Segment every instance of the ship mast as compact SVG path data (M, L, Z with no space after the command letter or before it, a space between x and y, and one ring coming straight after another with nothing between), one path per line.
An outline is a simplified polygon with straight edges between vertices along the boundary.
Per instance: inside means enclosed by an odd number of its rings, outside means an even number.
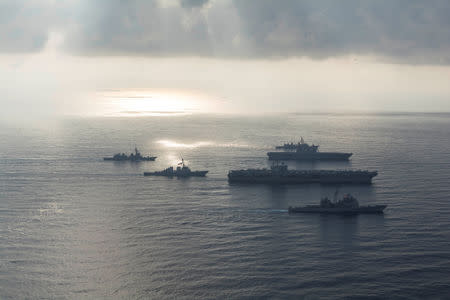
M340 189L336 188L333 198L333 202L335 202L336 204L338 195L339 190Z

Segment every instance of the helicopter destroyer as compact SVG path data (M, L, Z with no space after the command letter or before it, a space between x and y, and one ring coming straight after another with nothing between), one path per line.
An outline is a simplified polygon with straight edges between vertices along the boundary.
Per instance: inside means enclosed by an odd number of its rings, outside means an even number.
M353 153L327 152L319 152L319 145L309 145L301 138L300 142L296 144L292 143L287 143L281 146L276 146L276 149L285 151L269 152L267 154L270 160L348 160Z
M228 183L298 183L296 184L307 183L336 184L340 183L355 184L371 184L372 180L378 173L377 171L351 170L289 170L286 164L273 164L270 169L259 169L231 170L228 174Z
M376 205L360 206L358 200L350 194L345 195L342 199L336 201L337 195L337 191L333 202L326 197L321 199L320 205L309 205L301 207L289 207L288 210L289 213L311 213L334 214L382 214L387 205Z
M207 171L191 171L189 167L185 165L184 160L183 158L182 160L178 165L176 169L175 170L172 166L161 171L151 172L144 172L144 176L156 176L175 177L204 177L209 172Z
M116 154L112 157L104 157L105 162L106 161L130 161L134 162L147 161L155 161L157 157L155 156L142 156L140 152L138 150L136 146L135 148L135 152L130 154L131 155L127 155L124 153L118 153Z

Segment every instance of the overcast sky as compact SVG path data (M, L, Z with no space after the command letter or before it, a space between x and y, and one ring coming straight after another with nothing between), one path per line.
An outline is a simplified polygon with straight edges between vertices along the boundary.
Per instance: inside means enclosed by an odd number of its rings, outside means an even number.
M0 0L0 102L3 116L75 112L85 113L105 109L105 91L111 90L144 95L168 93L174 97L183 93L200 100L184 108L202 111L229 111L242 112L372 110L397 111L450 111L450 1L396 0L384 1L341 0L281 1L265 0L129 0ZM166 96L158 101L171 101Z

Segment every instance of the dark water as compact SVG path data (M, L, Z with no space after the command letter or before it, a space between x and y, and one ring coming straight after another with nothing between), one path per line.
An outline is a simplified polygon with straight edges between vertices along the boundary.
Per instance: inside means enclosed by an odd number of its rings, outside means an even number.
M102 119L74 119L29 126L0 125L0 299L43 298L146 298L161 299L232 298L357 298L361 297L417 299L450 297L450 115L415 115L286 115L274 117L228 117L196 116ZM322 151L333 150L354 152L351 163L291 163L291 168L360 168L380 171L372 186L340 186L341 192L352 192L363 204L388 203L384 216L354 216L289 215L286 210L289 205L314 204L323 196L333 194L335 187L315 185L291 186L271 186L227 185L226 174L229 169L268 166L264 153L278 143L301 137L321 145ZM193 169L209 169L208 177L183 180L143 177L141 172L160 169L177 162L180 156L184 157ZM136 143L145 154L157 154L157 161L136 164L105 162L101 158L119 151L130 152Z

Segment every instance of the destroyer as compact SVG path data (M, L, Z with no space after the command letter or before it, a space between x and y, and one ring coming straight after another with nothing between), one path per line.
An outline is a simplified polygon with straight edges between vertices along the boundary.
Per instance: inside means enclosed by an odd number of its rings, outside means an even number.
M319 145L310 145L304 142L302 137L300 142L296 144L292 143L288 143L281 146L276 146L276 149L286 150L285 151L271 152L267 153L269 160L348 160L353 153L326 152L319 152Z
M156 176L177 177L204 177L209 172L207 171L191 171L189 167L185 165L184 160L183 158L181 162L181 164L180 162L175 170L172 166L166 169L161 171L151 172L144 172L144 176Z
M280 165L274 165L269 169L259 169L231 170L228 174L228 181L231 183L309 183L334 184L340 183L355 184L371 184L372 178L378 174L377 171L349 170L288 170L287 165L282 164Z
M138 150L136 146L135 148L135 152L130 154L131 155L127 155L124 153L118 153L116 154L112 157L104 157L105 162L106 161L131 161L135 162L144 161L155 161L157 157L153 156L142 156L140 152Z
M341 200L335 201L337 200L331 201L326 197L321 199L320 205L311 205L300 207L289 207L289 213L312 213L335 214L381 214L388 205L378 205L360 206L356 198L349 194L347 194Z

